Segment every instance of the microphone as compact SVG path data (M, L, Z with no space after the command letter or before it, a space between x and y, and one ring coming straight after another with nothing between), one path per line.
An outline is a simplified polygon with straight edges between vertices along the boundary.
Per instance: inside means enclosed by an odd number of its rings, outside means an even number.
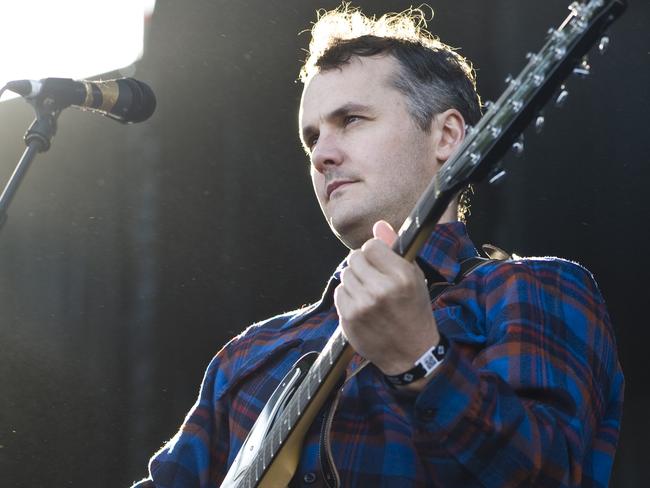
M154 93L147 84L132 78L125 78L103 81L78 81L62 78L47 78L38 81L30 80L18 80L7 83L6 88L26 98L41 102L47 99L51 99L56 107L61 109L72 105L80 108L99 113L122 123L132 123L144 121L152 115L156 107L156 99Z

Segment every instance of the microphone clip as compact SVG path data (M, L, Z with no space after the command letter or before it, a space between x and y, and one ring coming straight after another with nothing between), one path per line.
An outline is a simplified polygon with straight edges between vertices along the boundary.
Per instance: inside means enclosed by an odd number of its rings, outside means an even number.
M55 136L58 125L58 118L61 112L67 106L63 106L50 97L30 99L26 100L34 107L36 117L27 130L23 138L26 145L35 147L39 153L48 151L51 146L51 139Z

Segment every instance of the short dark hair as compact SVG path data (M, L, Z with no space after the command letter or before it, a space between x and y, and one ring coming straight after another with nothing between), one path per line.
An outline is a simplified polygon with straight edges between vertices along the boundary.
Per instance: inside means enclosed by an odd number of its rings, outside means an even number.
M378 19L367 17L357 9L345 3L333 11L320 11L317 22L313 26L308 58L301 70L300 79L305 82L318 72L339 68L346 64L354 57L365 57L381 55L390 55L398 61L400 68L391 81L392 85L406 96L411 115L421 128L428 131L434 116L450 108L455 108L460 112L468 125L475 125L481 117L480 99L476 91L476 81L474 71L470 63L449 46L441 42L427 31L424 13L421 9L409 9L400 13L384 15Z

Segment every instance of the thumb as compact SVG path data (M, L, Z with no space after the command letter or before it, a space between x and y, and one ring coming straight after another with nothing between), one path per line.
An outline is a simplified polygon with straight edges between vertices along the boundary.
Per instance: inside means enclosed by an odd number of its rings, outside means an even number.
M392 246L395 241L397 237L397 234L389 223L383 220L380 220L374 224L373 229L373 236L379 239L385 243L389 246Z

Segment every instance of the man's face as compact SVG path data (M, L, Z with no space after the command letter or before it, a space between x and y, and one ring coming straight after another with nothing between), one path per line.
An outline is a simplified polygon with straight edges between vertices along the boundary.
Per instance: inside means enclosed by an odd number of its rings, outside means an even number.
M439 135L435 126L429 134L419 128L407 110L406 97L392 87L389 81L398 68L398 62L389 56L353 58L340 69L334 69L319 73L310 80L303 91L299 121L303 143L308 148L311 160L311 175L314 189L322 210L333 232L350 248L358 248L372 236L372 225L379 220L387 220L396 230L400 227L440 166L435 151Z

